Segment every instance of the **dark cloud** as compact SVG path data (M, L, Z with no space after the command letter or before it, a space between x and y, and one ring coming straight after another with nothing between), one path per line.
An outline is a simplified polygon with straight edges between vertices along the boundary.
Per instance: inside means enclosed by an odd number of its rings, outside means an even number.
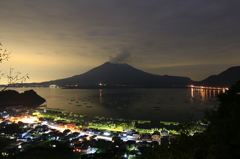
M193 64L199 65L199 69L202 64L214 64L213 67L221 64L238 65L240 58L240 34L239 30L240 26L240 4L239 0L219 0L215 1L211 0L163 0L159 1L153 0L142 1L136 0L89 0L41 0L41 2L36 0L13 0L1 2L0 18L1 20L1 42L9 41L14 46L20 46L26 48L25 53L30 49L32 53L49 51L45 54L53 54L57 51L61 55L82 57L89 63L95 59L99 60L99 64L105 62L110 56L110 61L134 63L137 67L152 69L156 72L158 67L161 75L162 68L170 67L175 69L175 66L189 66L189 70ZM91 66L94 67L97 62L92 62ZM117 48L121 48L126 47L118 52ZM168 69L170 75L173 69ZM134 48L134 50L128 48Z

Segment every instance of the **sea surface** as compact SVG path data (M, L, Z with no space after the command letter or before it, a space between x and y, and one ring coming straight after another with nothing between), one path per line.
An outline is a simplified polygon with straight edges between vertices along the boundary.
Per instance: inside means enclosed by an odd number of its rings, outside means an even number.
M92 120L93 117L97 116L109 118L121 118L137 120L166 121L173 121L198 120L204 118L203 110L206 109L212 108L218 105L217 95L223 91L219 90L208 90L188 88L162 88L144 89L140 88L124 89L72 89L50 88L16 88L17 91L22 92L26 90L33 89L37 94L46 99L46 103L43 103L49 108L58 108L66 110L70 112L79 113L87 116L86 120Z

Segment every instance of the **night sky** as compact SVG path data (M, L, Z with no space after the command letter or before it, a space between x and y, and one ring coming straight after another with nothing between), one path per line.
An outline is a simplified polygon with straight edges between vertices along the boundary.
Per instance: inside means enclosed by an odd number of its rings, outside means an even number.
M1 70L6 71L11 67L16 71L21 71L22 74L29 74L30 79L26 82L40 82L64 78L83 73L108 61L120 63L128 63L134 67L150 73L161 75L168 75L185 76L197 81L202 80L213 74L218 74L230 67L240 65L240 4L239 0L163 0L49 0L5 0L0 2L0 41L5 49L11 51L11 58L7 61L1 62Z

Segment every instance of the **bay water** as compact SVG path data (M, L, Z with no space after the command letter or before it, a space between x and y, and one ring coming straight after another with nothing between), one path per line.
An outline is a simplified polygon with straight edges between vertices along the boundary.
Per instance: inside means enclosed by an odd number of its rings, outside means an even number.
M217 95L223 92L220 90L208 90L188 88L148 88L114 89L72 89L50 88L32 88L16 88L17 91L22 92L26 90L33 89L37 94L46 99L46 106L49 108L57 108L80 114L87 115L86 120L92 120L96 116L110 118L120 118L136 120L166 121L176 121L197 120L204 119L204 114L203 110L218 106Z

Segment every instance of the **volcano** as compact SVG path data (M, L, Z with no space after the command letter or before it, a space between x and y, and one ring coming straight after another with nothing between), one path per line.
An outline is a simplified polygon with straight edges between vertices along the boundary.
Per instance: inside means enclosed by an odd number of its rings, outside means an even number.
M95 87L101 85L107 87L115 87L119 86L128 87L163 87L184 86L188 85L194 82L190 78L186 77L173 76L163 75L165 76L151 74L140 70L133 67L125 63L113 63L107 62L92 69L85 73L78 75L73 76L68 78L55 80L41 83L41 85L57 85L63 87L69 86L88 87Z

